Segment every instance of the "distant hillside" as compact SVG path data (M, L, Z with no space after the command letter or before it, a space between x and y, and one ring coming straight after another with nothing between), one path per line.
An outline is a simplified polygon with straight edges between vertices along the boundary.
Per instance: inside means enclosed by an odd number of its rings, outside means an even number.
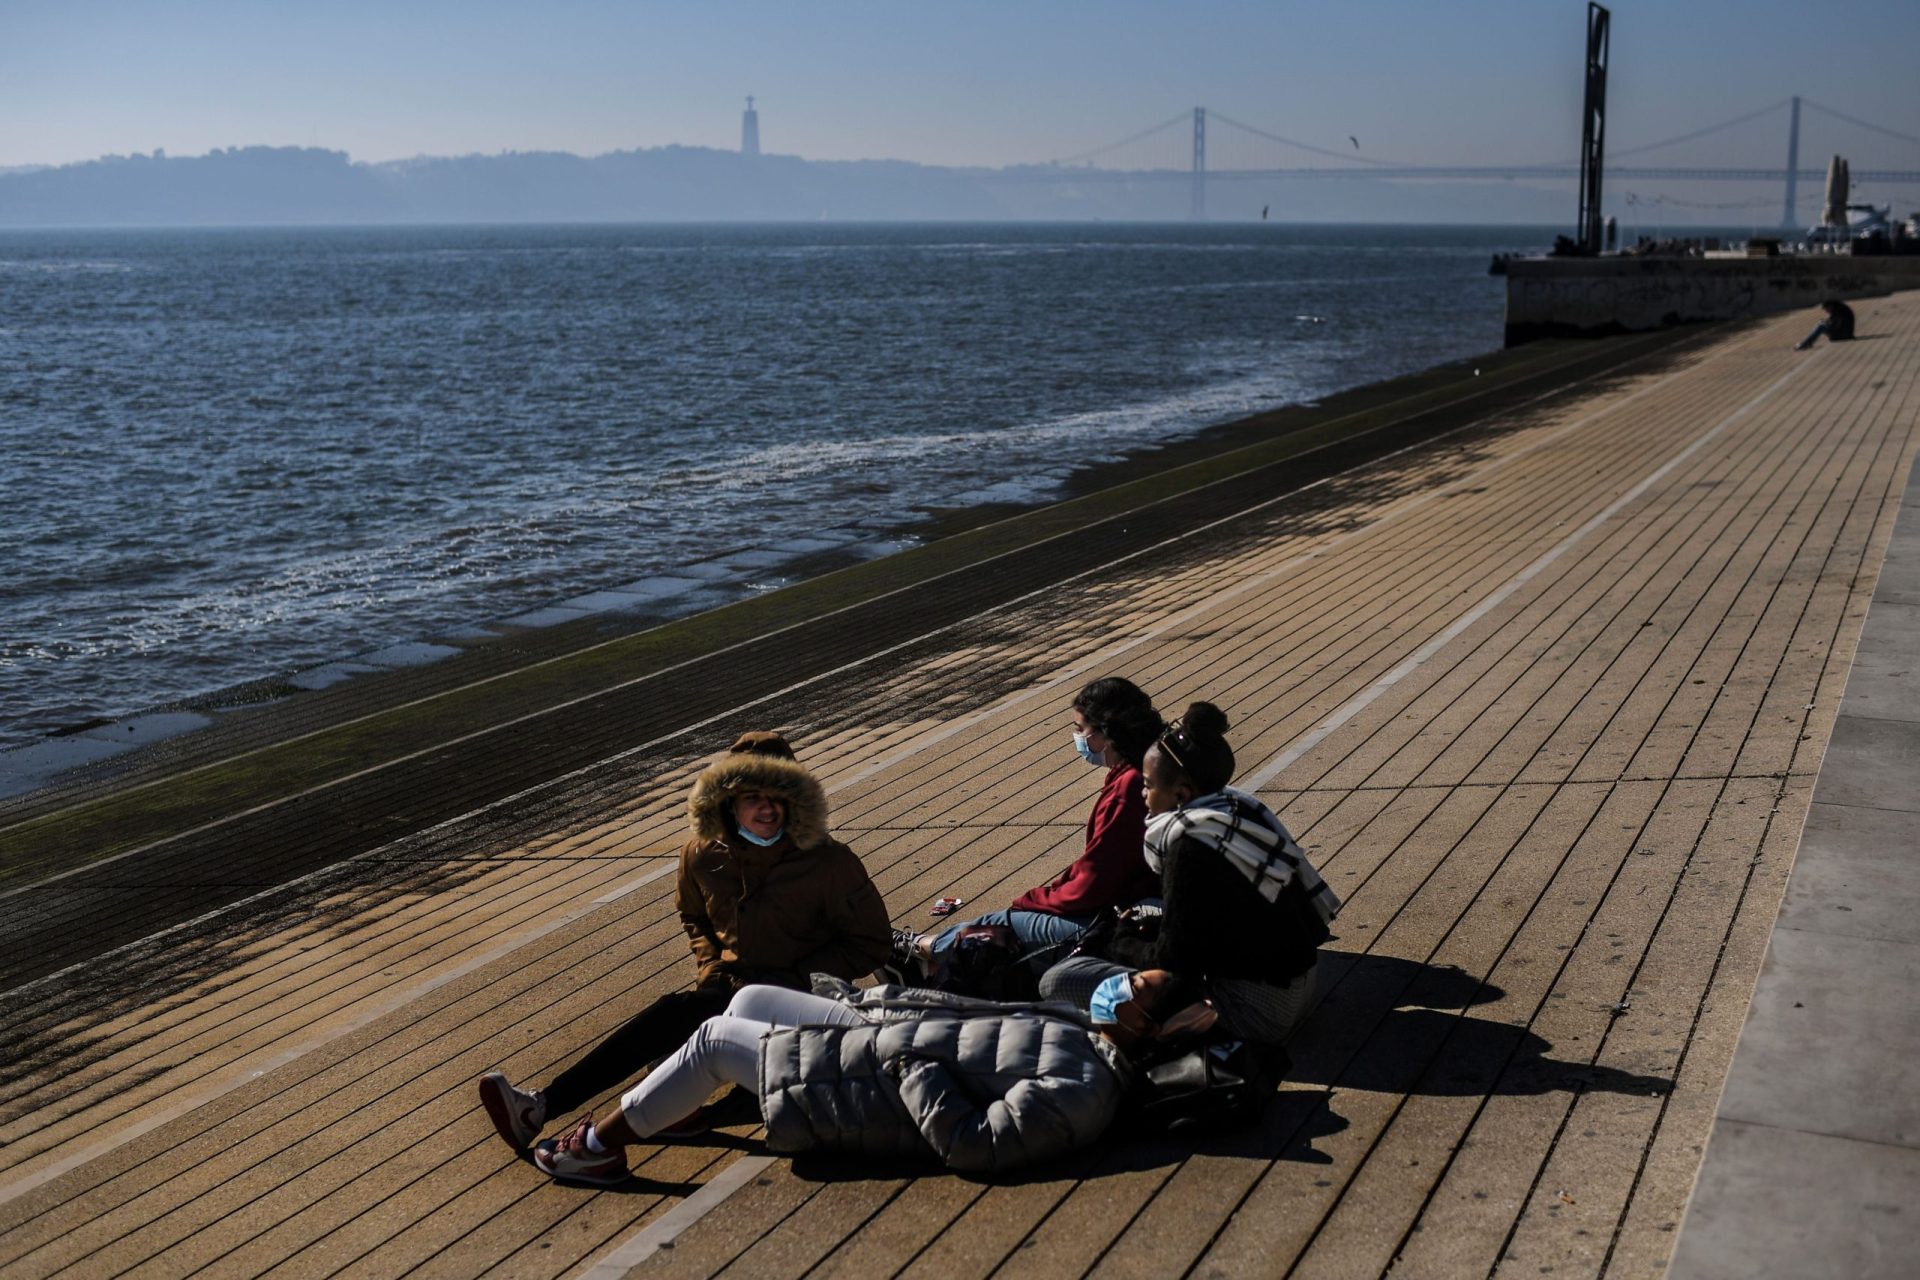
M280 224L752 220L1185 219L1189 188L1180 180L1102 181L1065 171L956 169L894 161L818 161L674 146L585 157L545 151L356 164L345 153L314 148L233 147L196 157L119 156L59 167L0 171L0 226L158 226ZM1557 222L1572 219L1571 195L1507 184L1272 181L1219 183L1209 191L1214 215L1225 222L1257 218L1263 205L1282 221Z

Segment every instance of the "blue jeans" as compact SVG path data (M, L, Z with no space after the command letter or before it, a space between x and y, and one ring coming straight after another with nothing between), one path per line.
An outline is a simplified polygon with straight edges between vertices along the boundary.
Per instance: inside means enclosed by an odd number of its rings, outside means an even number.
M1820 337L1824 335L1828 337L1830 342L1843 339L1836 339L1833 332L1833 327L1829 321L1823 320L1817 324L1811 332L1801 342L1796 345L1795 350L1802 350L1812 347ZM1851 338L1851 333L1846 336Z
M1093 916L1065 916L1010 908L985 914L950 926L935 937L930 944L930 951L936 955L952 948L961 930L973 925L1000 925L1010 927L1022 945L1024 957L1037 974L1065 957L1093 920Z

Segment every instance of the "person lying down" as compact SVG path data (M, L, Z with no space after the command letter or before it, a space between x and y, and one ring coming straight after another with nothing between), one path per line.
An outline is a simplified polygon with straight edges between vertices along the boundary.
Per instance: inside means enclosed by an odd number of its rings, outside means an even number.
M593 1185L615 1185L630 1176L625 1148L674 1128L725 1084L756 1092L770 1150L782 1153L829 1150L879 1157L930 1156L956 1171L994 1174L1064 1155L1097 1140L1111 1123L1132 1078L1127 1051L1157 1036L1184 1036L1205 1031L1217 1015L1204 1001L1182 1006L1164 1021L1159 1012L1182 1001L1190 990L1162 970L1133 975L1129 999L1096 1017L1064 1005L999 1004L939 992L889 986L860 991L833 979L820 984L829 995L751 984L607 1112L533 1148L533 1163L556 1179Z

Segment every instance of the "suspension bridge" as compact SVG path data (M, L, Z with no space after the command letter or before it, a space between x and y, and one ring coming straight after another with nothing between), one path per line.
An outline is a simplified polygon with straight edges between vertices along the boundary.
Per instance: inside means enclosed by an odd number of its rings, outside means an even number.
M1351 149L1322 146L1279 134L1197 106L1103 146L1041 164L1010 166L997 176L1010 181L1114 181L1165 180L1191 183L1193 219L1205 219L1208 184L1215 182L1286 179L1309 180L1577 180L1580 171L1577 159L1515 164L1416 164L1381 158L1361 151L1358 138L1349 138ZM1782 226L1796 226L1800 183L1818 193L1825 178L1825 168L1800 165L1802 115L1807 110L1884 138L1920 147L1920 137L1867 121L1795 95L1706 127L1607 154L1607 178L1657 182L1722 182L1779 184L1783 190ZM1789 112L1785 165L1778 167L1618 162L1721 134L1781 111ZM1920 169L1854 164L1851 173L1855 184L1920 185Z

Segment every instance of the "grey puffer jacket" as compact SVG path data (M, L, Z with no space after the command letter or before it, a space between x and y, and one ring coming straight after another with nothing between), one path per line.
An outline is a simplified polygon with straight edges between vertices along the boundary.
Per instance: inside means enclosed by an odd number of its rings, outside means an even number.
M1069 1004L1002 1004L890 985L861 992L816 974L815 991L842 999L869 1021L865 1026L808 1026L775 1030L762 1040L759 1087L769 1149L783 1153L822 1148L878 1156L933 1155L955 1170L984 1173L1008 1170L1062 1155L1095 1141L1109 1125L1130 1079L1125 1059Z

